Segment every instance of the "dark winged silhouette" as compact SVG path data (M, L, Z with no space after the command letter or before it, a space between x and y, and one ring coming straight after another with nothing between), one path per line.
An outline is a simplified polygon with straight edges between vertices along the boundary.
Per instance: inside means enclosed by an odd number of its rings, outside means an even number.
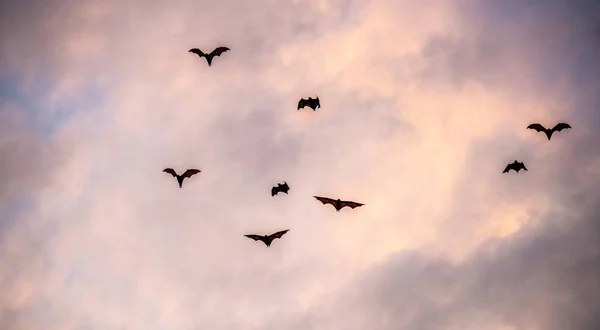
M318 95L314 100L311 96L307 99L302 98L298 103L298 110L305 107L306 106L308 106L314 110L312 111L316 111L316 108L320 108L320 101Z
M290 189L290 188L285 180L283 184L278 183L277 186L272 187L271 191L271 195L274 196L278 194L280 192L287 194Z
M523 162L520 162L516 160L512 163L507 165L503 172L504 173L508 173L511 169L518 173L521 169L528 171Z
M535 130L538 132L544 132L548 139L549 140L550 140L553 133L562 131L564 129L568 129L572 128L569 124L565 123L559 123L555 125L552 129L548 129L538 123L533 123L535 124L531 124L526 128Z
M245 236L252 239L256 241L259 240L265 243L267 247L271 247L270 246L273 240L277 238L281 238L283 235L289 231L289 229L287 230L280 231L270 235L262 235L264 236L252 234L250 235L243 235Z
M207 61L209 66L211 66L212 61L215 56L221 56L221 54L225 52L231 50L227 47L217 47L217 48L212 51L212 52L207 54L203 52L199 49L197 48L193 48L188 51L198 55L201 59L203 56Z
M336 210L336 212L338 212L344 207L349 207L353 209L357 207L363 206L364 204L351 201L343 201L339 199L337 199L337 200L325 197L313 196L315 198L324 204L329 204L333 205Z
M177 178L178 184L179 182L179 187L182 188L182 183L185 178L189 178L194 175L201 172L200 170L196 169L189 169L185 171L182 175L178 175L172 168L167 168L162 171L168 173Z

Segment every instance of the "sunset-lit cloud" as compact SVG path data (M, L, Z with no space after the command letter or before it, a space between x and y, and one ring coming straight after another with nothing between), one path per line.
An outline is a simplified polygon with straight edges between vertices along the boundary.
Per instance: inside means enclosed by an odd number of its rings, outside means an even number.
M517 330L597 329L600 324L593 307L600 302L597 275L600 270L599 182L600 74L600 7L593 1L495 1L491 0L273 1L101 1L58 0L21 2L5 0L0 6L0 216L0 329L176 329L341 329L436 329ZM313 199L314 194L364 202L364 207L339 211ZM563 120L574 127L556 134L551 140L525 127L534 121L550 126ZM186 50L196 47L208 51L218 46L231 47L210 66ZM285 229L291 230L269 248L242 236L249 233L266 234ZM194 167L203 170L179 187L173 178L160 171L171 166L178 172ZM296 110L298 99L319 95L322 108ZM501 174L504 166L516 159L526 162L528 172ZM289 195L270 196L270 187L285 180L291 185Z

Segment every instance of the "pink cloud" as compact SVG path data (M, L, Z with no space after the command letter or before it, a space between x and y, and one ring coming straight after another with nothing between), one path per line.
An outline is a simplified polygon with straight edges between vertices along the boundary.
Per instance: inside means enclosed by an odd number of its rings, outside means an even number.
M44 79L53 87L46 104L49 109L66 100L79 99L73 115L50 142L36 137L35 128L2 131L2 140L17 141L0 148L8 168L2 201L18 193L32 197L33 205L0 231L1 289L8 293L0 302L0 328L189 329L209 327L213 329L364 329L443 329L447 324L462 328L549 327L553 300L543 290L554 286L553 293L578 295L558 285L560 277L542 277L569 263L557 249L543 255L541 247L583 244L576 273L556 273L592 288L583 260L593 257L594 231L586 220L597 197L593 167L599 156L592 147L597 119L591 112L593 90L578 90L566 77L572 55L589 51L579 39L588 36L585 24L569 25L552 2L506 26L487 3L386 1L375 3L331 1L257 4L250 1L146 3L88 1L35 5L26 10L9 9L23 18L6 20L15 33L4 34L0 65L23 79ZM549 143L525 128L530 120L552 121L565 119L577 126ZM312 199L313 194L363 201L363 208L338 212ZM186 51L191 47L210 48L222 44L232 48L211 66ZM290 233L267 248L242 236L248 233L267 233L289 228ZM160 171L164 168L200 168L202 172L178 188L173 178ZM571 308L554 324L582 324L593 318L583 309ZM524 158L531 169L525 174L501 175L501 168L515 157ZM323 107L316 112L295 110L298 98L319 95ZM270 197L269 187L285 179L291 186L290 195ZM578 225L573 233L558 225L546 227L550 215ZM78 93L92 87L102 98L93 104ZM562 67L564 75L548 81L547 68ZM49 165L33 177L27 175L36 161ZM529 294L532 309L511 307ZM571 204L583 208L577 218L564 215ZM542 264L527 267L532 273L517 272L538 257ZM571 175L577 159L588 170ZM590 204L579 204L578 194L587 194ZM512 279L499 276L506 268ZM25 17L40 24L24 24ZM31 52L34 44L45 52Z

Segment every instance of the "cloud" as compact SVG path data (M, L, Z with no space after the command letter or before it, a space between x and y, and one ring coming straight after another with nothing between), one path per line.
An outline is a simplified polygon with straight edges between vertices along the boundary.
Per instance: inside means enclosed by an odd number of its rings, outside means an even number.
M574 7L565 8L557 2L524 11L529 14L505 28L501 27L488 4L476 6L476 12L485 18L475 26L496 36L536 24L544 34L563 36L545 40L538 35L510 33L514 41L492 45L505 51L494 53L493 61L484 53L436 36L424 49L426 54L444 54L433 59L425 55L421 60L434 62L434 66L422 71L429 86L440 88L440 83L431 85L432 77L450 77L451 87L461 91L473 78L486 86L507 90L528 86L536 103L546 107L543 112L521 111L515 91L510 91L517 106L506 110L501 122L484 130L491 134L470 141L453 191L455 196L448 203L450 211L436 227L438 240L426 247L394 253L376 266L368 268L345 288L321 296L324 301L307 312L272 326L299 329L321 327L331 329L560 329L566 328L595 329L600 324L593 307L599 301L598 281L594 278L600 261L597 244L599 238L597 172L599 154L595 147L598 99L591 86L597 86L598 62L585 63L585 73L581 73L581 63L573 62L573 56L584 58L599 48L593 41L594 31L593 19L572 22ZM535 136L525 137L527 120L563 120L570 110L569 122L580 129L566 132L550 144ZM510 78L523 55L534 52L546 54L546 58L528 68L528 84L518 80L511 86ZM510 177L499 174L503 163L514 157L525 157L532 170L527 175ZM597 5L589 3L576 11L584 18L598 13ZM547 81L546 67L562 68L557 81ZM547 97L552 100L563 99L557 106L536 97L549 91L555 92ZM487 34L483 41L474 37L473 45L496 39ZM577 71L578 79L574 81L569 69ZM451 254L458 247L462 247L462 254ZM517 116L520 126L507 115ZM520 10L521 5L515 5L508 10ZM510 53L518 44L520 48L517 53ZM488 119L478 116L478 123ZM447 124L456 130L457 125Z
M568 217L560 226L545 225L540 228L528 228L509 238L492 240L481 246L478 252L459 264L455 264L443 259L430 257L417 252L403 252L389 258L385 264L372 268L348 289L348 293L336 299L337 307L314 324L334 329L362 329L369 327L380 329L395 329L399 327L413 329L559 329L570 326L579 329L593 329L599 325L593 306L600 296L595 275L598 265L599 256L596 246L598 238L597 209L583 220Z
M3 156L22 149L30 152L6 162L24 188L2 188L2 199L22 194L31 200L0 235L4 251L1 290L8 293L0 303L0 328L99 329L254 329L363 329L540 328L594 325L597 319L578 302L585 291L589 302L598 300L592 273L597 260L597 170L600 158L594 147L599 126L595 52L593 2L564 7L559 1L546 3L466 1L396 1L366 2L325 0L257 3L249 1L165 2L66 1L24 6L6 2L7 24L14 33L2 39L1 65L17 78L18 92L37 100L33 111L56 128L50 137L38 138L38 127L0 150ZM551 122L565 119L575 127L549 142L525 128L530 121ZM311 199L314 194L364 201L364 208L338 212ZM186 50L193 47L208 48L223 44L232 48L209 67ZM290 232L268 249L242 236L247 233L267 233L289 228ZM179 189L173 178L161 172L164 167L202 169ZM523 175L501 175L502 166L516 158L523 159L531 170ZM298 98L320 96L323 107L316 112L296 109ZM270 186L285 180L291 185L290 195L270 197ZM48 166L39 176L25 177L31 158ZM42 82L47 91L37 96L33 82ZM56 110L68 116L56 121ZM36 44L45 56L31 50Z

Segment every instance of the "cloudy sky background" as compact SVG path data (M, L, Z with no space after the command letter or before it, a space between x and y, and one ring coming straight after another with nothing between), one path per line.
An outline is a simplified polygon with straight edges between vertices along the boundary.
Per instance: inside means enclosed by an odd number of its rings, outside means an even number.
M450 0L182 1L75 0L3 1L0 5L0 328L10 330L68 329L103 330L281 329L382 330L461 329L469 330L595 330L600 328L600 140L600 4L591 0ZM366 203L365 207L339 212L312 199L315 194ZM563 120L574 128L556 134L551 142L525 127L534 121L550 127ZM209 50L222 45L232 48L209 66L187 50L194 47ZM175 179L161 172L164 167L202 169L179 190ZM292 229L269 248L242 236L249 233L266 234L284 229ZM298 99L319 95L322 109L295 111ZM524 161L530 171L502 175L503 166L516 159ZM270 197L270 187L284 180L291 186L290 194Z

